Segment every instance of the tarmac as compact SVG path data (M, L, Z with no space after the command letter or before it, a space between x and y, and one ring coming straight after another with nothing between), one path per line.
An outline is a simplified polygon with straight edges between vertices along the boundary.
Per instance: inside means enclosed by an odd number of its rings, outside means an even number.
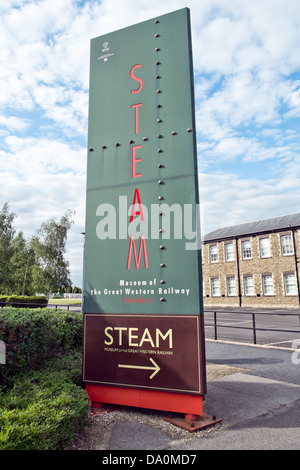
M204 414L213 415L222 420L221 424L211 428L210 432L197 431L190 434L189 439L183 440L173 439L160 429L144 424L135 424L128 422L119 422L114 425L107 451L120 450L124 451L141 450L147 452L156 451L169 453L183 453L189 455L195 451L212 450L300 450L300 350L283 349L232 343L206 341L206 359L208 363L222 364L241 368L241 372L219 378L208 382L204 405ZM143 458L140 462L147 463Z

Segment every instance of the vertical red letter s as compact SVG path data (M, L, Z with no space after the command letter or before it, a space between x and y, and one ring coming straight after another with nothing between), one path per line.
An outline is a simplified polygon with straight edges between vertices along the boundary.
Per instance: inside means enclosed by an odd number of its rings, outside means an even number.
M143 84L143 81L139 78L134 76L133 71L134 73L135 68L141 68L141 66L142 65L138 64L134 66L133 66L131 70L130 71L130 77L135 80L139 82L139 88L136 90L131 90L132 95L133 94L136 94L140 92L142 88Z

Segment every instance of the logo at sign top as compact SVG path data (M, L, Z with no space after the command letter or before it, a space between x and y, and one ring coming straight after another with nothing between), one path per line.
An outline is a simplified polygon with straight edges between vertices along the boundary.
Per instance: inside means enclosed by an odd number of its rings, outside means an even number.
M113 56L114 54L109 52L110 48L107 46L109 45L108 41L106 41L102 44L103 48L101 52L105 54L103 54L98 57L98 60L104 60L102 61L107 62L109 57Z

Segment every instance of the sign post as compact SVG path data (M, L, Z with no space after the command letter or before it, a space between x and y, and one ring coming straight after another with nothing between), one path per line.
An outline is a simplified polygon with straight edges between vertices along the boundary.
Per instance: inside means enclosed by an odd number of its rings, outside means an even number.
M185 8L91 40L89 117L84 278L84 339L83 378L91 402L110 403L202 415L202 399L206 392L206 384L199 221L199 210L191 38L189 10Z

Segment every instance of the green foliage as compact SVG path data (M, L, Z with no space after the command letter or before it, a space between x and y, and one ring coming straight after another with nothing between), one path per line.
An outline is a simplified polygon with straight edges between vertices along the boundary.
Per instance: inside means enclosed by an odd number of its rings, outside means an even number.
M24 237L23 232L19 232L12 242L12 255L10 261L10 265L12 273L12 277L10 286L10 290L16 294L27 295L34 293L32 282L32 275L33 267L36 263L34 251L32 250L30 241L27 241Z
M0 365L2 374L2 387L0 387L0 450L54 450L61 449L74 437L74 433L88 423L88 401L81 379L82 338L83 318L81 314L62 310L18 308L7 307L0 310L0 339L6 343L6 364Z
M8 203L5 203L0 211L0 294L31 295L37 292L45 293L48 297L50 292L54 292L60 289L65 289L72 284L69 277L69 264L64 256L66 249L67 236L72 224L72 216L74 212L69 210L64 214L58 222L54 218L42 223L36 231L36 235L30 239L26 240L22 231L16 234L16 230L13 225L15 217L14 213L10 212Z
M44 306L46 307L48 303L47 299L43 296L18 296L14 295L8 296L0 295L0 305L3 301L3 303L10 303L12 306L17 307L23 307L29 304L30 308L35 308Z
M33 238L31 246L34 251L37 261L32 271L33 285L37 291L43 292L49 297L50 292L56 292L62 289L67 289L71 282L69 276L69 262L63 257L66 250L67 234L71 227L73 211L67 211L58 223L55 219L50 219L42 224L40 228L37 232L37 236Z
M84 389L75 384L80 381L81 369L81 355L73 353L53 361L46 367L38 371L33 371L29 374L22 374L15 380L13 388L6 393L0 394L0 450L53 450L62 449L64 445L73 438L75 432L88 422L88 403Z
M24 368L33 369L42 366L46 360L57 356L63 352L76 348L82 344L82 340L83 318L81 314L64 310L19 308L7 307L0 310L0 330L1 334L0 339L6 344L6 364L0 366L0 384L9 384L9 377Z
M11 285L13 275L12 272L12 267L10 262L13 254L13 248L12 244L15 233L15 229L13 226L13 222L15 217L15 213L10 213L8 203L5 203L0 213L0 292L5 293L9 292Z

